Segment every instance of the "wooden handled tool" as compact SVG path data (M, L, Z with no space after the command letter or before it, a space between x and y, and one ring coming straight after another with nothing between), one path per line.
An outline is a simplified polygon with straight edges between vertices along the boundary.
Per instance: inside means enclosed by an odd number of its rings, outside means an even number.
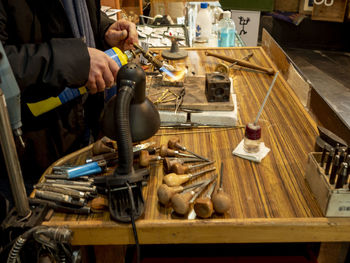
M235 58L217 54L207 51L204 53L208 56L212 56L223 60L231 63L235 63L238 65L254 69L260 70L269 74L274 74L274 70L271 68L263 67L249 62L244 60L236 59Z
M163 180L167 185L171 187L174 186L178 186L188 181L206 173L217 169L214 167L212 168L198 172L194 174L186 174L178 175L174 173L171 173L165 176L164 176Z
M204 180L191 185L185 186L186 187L178 186L170 187L165 184L162 184L158 189L157 194L159 202L164 205L167 205L170 201L172 197L173 196L177 193L183 192L189 189L191 189L201 185L204 183L207 183L208 180Z
M212 199L213 205L214 208L217 213L225 213L229 209L231 205L231 201L229 197L224 191L222 187L223 183L223 162L221 163L220 178L220 183L219 188L216 193L213 197Z
M162 145L160 148L159 156L160 155L162 157L170 156L172 157L176 156L191 157L195 157L195 156L187 154L181 153L179 151L173 150L168 148L167 145Z
M204 160L197 158L173 158L165 157L163 160L163 168L165 172L165 173L169 173L171 171L171 167L176 163L183 164L189 162L203 162Z
M195 156L208 162L210 161L210 160L193 152L189 150L185 147L179 144L180 140L178 137L172 137L168 142L168 147L171 149L177 149L188 152Z
M193 165L184 165L177 163L171 166L171 171L179 175L187 173L194 169L198 168L202 168L203 167L214 163L214 161L210 161L212 162L207 162L199 164Z
M214 210L213 208L213 204L211 198L211 197L216 185L216 182L214 182L210 188L205 196L197 199L194 204L194 209L196 213L196 215L202 218L209 218L212 214Z
M149 165L151 161L155 161L162 160L163 158L159 156L154 155L150 155L148 151L146 150L142 150L140 151L139 164L140 166L145 167L149 166Z
M181 215L185 215L189 210L190 206L204 189L205 189L207 185L216 179L217 175L215 175L209 180L205 183L204 183L200 186L189 192L184 193L180 194L178 193L174 195L171 199L172 206L175 212Z

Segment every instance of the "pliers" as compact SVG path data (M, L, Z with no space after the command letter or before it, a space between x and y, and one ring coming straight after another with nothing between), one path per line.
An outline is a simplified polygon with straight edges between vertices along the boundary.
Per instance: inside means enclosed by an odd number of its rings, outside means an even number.
M175 115L181 106L182 105L185 94L185 88L181 88L183 89L181 90L179 95L177 96L175 104Z

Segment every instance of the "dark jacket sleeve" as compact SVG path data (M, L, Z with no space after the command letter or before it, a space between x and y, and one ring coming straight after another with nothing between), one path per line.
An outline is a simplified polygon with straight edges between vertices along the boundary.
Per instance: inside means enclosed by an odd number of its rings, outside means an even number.
M20 87L27 87L32 85L45 86L52 88L54 93L61 91L63 87L67 86L76 87L84 85L86 83L89 71L90 59L86 45L82 40L73 38L69 39L53 39L45 43L37 44L23 44L18 46L10 45L5 45L5 50L14 73Z
M0 37L11 66L17 81L22 91L26 89L37 89L49 96L55 96L61 92L66 86L78 87L84 85L88 78L90 63L90 59L86 45L81 39L73 38L53 38L45 40L45 32L41 28L46 25L40 24L35 12L29 6L25 6L27 2L20 0L13 2L2 0L0 2Z

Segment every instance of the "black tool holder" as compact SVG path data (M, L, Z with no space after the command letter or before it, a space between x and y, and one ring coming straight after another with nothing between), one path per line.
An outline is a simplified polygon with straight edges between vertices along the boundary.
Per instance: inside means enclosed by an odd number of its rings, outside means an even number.
M119 70L117 78L117 95L110 100L106 106L102 120L102 128L106 136L116 140L118 147L118 165L115 171L114 175L110 176L97 178L94 183L99 186L104 186L108 194L109 200L109 207L111 218L121 222L132 222L141 216L144 211L144 200L142 194L142 187L144 183L148 178L149 173L148 169L134 169L132 143L141 141L147 139L156 133L160 126L160 119L159 114L152 102L147 99L145 95L146 83L145 73L141 67L134 63L128 63Z

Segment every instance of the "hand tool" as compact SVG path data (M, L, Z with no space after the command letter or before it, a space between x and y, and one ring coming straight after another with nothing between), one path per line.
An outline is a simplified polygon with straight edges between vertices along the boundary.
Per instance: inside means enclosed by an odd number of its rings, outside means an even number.
M36 190L35 193L35 197L36 197L49 200L54 201L71 204L71 205L84 206L85 204L85 199L81 198L77 199L75 199L68 195L64 194L57 193L53 192L38 190Z
M170 187L165 184L162 184L158 189L157 193L158 199L160 203L166 206L170 201L173 195L180 192L186 192L186 190L194 188L199 186L203 184L203 183L207 183L208 180L202 180L204 181L197 182L193 184L186 186L178 186Z
M88 163L101 161L103 160L107 162L110 160L113 160L118 158L118 153L116 152L112 152L110 153L106 153L94 156L91 157L86 159L85 162Z
M172 66L160 61L148 51L147 51L138 44L137 43L133 43L134 47L141 52L144 57L156 68L160 71L166 74L171 77L175 77L174 76L171 71L173 70Z
M165 145L161 145L161 147L159 153L160 156L163 157L172 156L170 157L179 156L192 158L190 157L196 157L193 155L185 154L178 151L174 150L168 148L167 145L163 144Z
M262 104L260 107L259 111L254 122L254 125L256 125L261 114L267 100L271 92L275 82L279 73L279 71L277 71L272 81Z
M337 155L339 151L340 146L339 143L336 143L334 155Z
M199 187L198 187L191 191L182 194L176 193L171 199L172 206L175 212L181 215L182 215L186 214L189 210L190 206L196 199L206 187L210 183L217 178L217 175L214 175L208 182L204 183Z
M49 179L45 180L45 183L52 183L66 185L72 185L87 186L91 187L93 185L93 181L83 181L67 180L62 180L58 179L54 180L52 179Z
M196 201L194 203L194 209L197 215L198 216L202 218L209 218L212 214L214 210L213 207L213 201L212 203L211 197L216 185L216 182L214 182L208 190L207 194L203 197L196 199Z
M334 157L334 153L335 151L333 147L332 147L328 155L327 162L326 161L325 175L329 175L329 172L333 157Z
M68 195L74 198L85 198L86 196L87 195L83 192L72 189L66 188L57 187L48 185L44 185L43 184L39 185L35 185L34 188L37 189L44 191L60 193L63 194Z
M163 168L165 172L166 173L170 173L172 165L174 165L176 163L183 164L189 162L204 162L205 160L197 158L173 158L165 157L163 160Z
M320 162L320 167L323 167L326 154L327 150L326 151L326 147L323 147L322 152L322 154Z
M175 104L175 109L174 113L176 114L179 109L181 106L183 102L185 94L186 94L185 92L185 88L182 88L179 95L177 96Z
M340 162L339 161L339 155L336 155L334 158L334 159L331 172L329 180L329 183L333 185L335 182L336 176L339 166Z
M214 167L206 170L205 170L192 174L186 174L178 175L174 173L166 174L168 175L164 176L163 181L169 186L178 186L190 180L198 177L208 172L213 171L217 168Z
M211 52L206 51L205 54L207 56L212 56L223 60L232 63L237 63L237 65L238 65L254 69L260 70L269 74L274 74L274 70L271 68L260 66L249 62L244 60L237 59L230 57L213 53Z
M226 65L225 63L220 63L215 67L215 71L219 72L223 74L227 74L229 73L229 69L233 67L238 63L236 62L235 62L230 65ZM240 59L248 61L253 55L253 53L249 53L248 55ZM243 69L245 70L244 67Z
M343 148L340 150L339 157L340 155L339 162L342 163L343 163L346 157L346 152L345 148Z
M231 201L229 197L224 191L222 186L223 184L223 162L221 163L220 176L220 182L219 187L215 194L213 195L212 199L214 210L218 213L225 213L229 209L231 205Z
M93 198L90 204L91 210L94 212L96 212L108 209L108 201L107 197L103 196L100 196Z
M172 137L168 142L168 148L173 149L177 149L188 152L193 155L208 162L210 162L210 160L193 152L189 150L185 147L179 144L180 140L178 137Z
M344 184L348 183L347 182L348 172L347 173L348 168L348 164L344 162L341 165L340 172L339 172L335 187L335 189L343 188Z
M141 167L145 167L149 166L149 165L151 161L156 161L164 159L160 156L154 155L150 155L148 151L144 150L143 149L140 153L139 160L139 164Z
M97 174L102 172L102 170L106 165L107 164L105 160L99 160L101 161L93 162L81 165L69 167L55 167L54 172L54 173L64 175L66 175L66 179L71 179L76 178L81 176L92 175Z
M178 163L173 164L171 167L171 172L173 172L179 175L182 174L184 174L190 172L190 171L198 168L202 168L203 167L214 163L214 161L210 161L212 162L207 162L199 164L193 165L182 165Z
M105 153L117 152L116 151L117 148L116 141L112 140L109 138L105 136L104 137L100 139L93 143L92 151L93 155L99 155Z
M91 212L90 207L86 206L78 207L72 207L59 204L53 201L46 200L37 198L28 198L29 204L35 206L43 204L48 205L48 207L53 209L58 212L66 213L79 214L88 214Z
M350 154L348 154L345 160L346 164L347 162L349 167L350 165Z
M90 186L78 185L70 184L54 183L46 182L42 184L45 185L52 186L56 187L65 188L73 189L78 191L87 192L91 194L97 193L96 192L96 186Z

